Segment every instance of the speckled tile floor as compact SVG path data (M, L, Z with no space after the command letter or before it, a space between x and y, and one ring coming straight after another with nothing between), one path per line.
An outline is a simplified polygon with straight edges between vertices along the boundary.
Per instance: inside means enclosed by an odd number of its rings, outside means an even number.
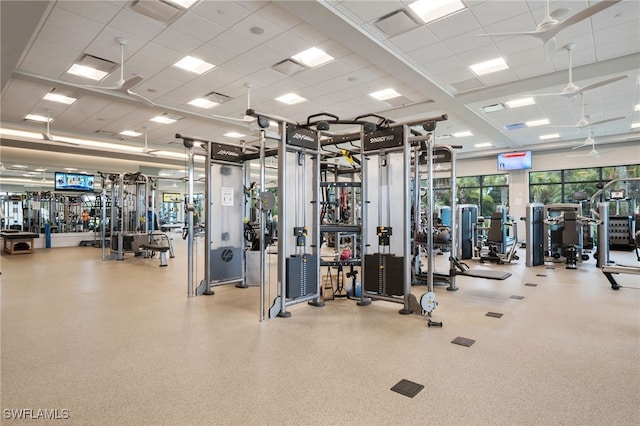
M433 319L444 322L443 328L427 328L424 317L398 315L399 305L381 301L364 308L345 298L327 302L325 307L292 306L292 318L259 322L259 288L217 287L215 297L186 298L186 246L179 236L174 239L176 255L167 268L158 268L158 260L127 257L125 261L101 261L100 249L85 247L36 250L35 255L1 256L1 390L2 423L11 424L12 410L32 409L30 417L37 417L38 409L58 410L56 424L137 425L223 424L228 425L313 424L376 425L380 424L505 425L595 424L640 425L640 276L618 275L619 282L626 287L614 292L591 260L572 272L561 266L526 268L522 259L517 264L474 266L507 270L514 275L504 281L457 277L458 292L435 287L439 304ZM426 386L412 399L389 390L403 378ZM633 253L611 252L613 260L637 264ZM456 336L476 340L471 348L450 344ZM19 420L16 424L40 423L44 420ZM503 313L501 318L486 317L487 312ZM426 287L414 287L415 294L426 292Z

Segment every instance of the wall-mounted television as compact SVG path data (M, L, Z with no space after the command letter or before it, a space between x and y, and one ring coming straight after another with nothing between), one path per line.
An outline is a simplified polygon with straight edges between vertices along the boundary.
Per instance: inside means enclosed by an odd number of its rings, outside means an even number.
M94 175L90 175L75 173L55 172L54 183L54 189L57 191L69 191L94 192Z
M531 151L522 151L520 152L514 152L504 153L498 154L497 160L498 170L500 171L523 170L532 168L532 158Z

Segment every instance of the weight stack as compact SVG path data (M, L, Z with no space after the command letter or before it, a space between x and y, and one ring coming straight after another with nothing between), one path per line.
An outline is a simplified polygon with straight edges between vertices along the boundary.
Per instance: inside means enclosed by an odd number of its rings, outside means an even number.
M389 296L400 296L404 295L404 257L399 257L392 254L375 253L364 256L364 289L366 292Z
M317 255L304 254L302 255L295 255L286 259L286 298L291 299L295 299L312 294L317 290Z

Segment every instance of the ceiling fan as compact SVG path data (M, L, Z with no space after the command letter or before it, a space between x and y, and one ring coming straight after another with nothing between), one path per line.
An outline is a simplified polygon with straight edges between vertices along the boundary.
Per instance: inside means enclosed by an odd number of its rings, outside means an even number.
M567 157L591 157L600 158L600 155L606 153L614 151L612 150L607 150L597 151L595 148L595 140L592 134L589 130L589 137L581 145L571 148L573 149L577 149L581 148L585 146L591 145L591 149L588 153L580 154L567 154Z
M249 125L249 126L257 120L257 118L252 116L244 115L243 118L237 118L218 115L210 114L210 118L211 117L227 122L231 122L231 124L236 124L234 123ZM244 84L247 89L247 110L252 108L251 107L250 97L251 93L251 84L246 83Z
M576 124L570 125L553 125L548 127L563 128L579 128L577 129L599 125L627 118L623 116L611 118L606 119L593 122L590 121L590 115L585 115L584 106L584 93L580 93L581 101L581 115L579 119Z
M559 96L557 95L565 96L569 98L582 93L628 78L630 76L626 74L614 77L582 87L582 88L573 83L572 68L572 52L576 45L575 43L569 43L563 47L569 52L569 82L561 92L553 93L532 94L527 96Z
M144 130L144 147L142 150L142 152L150 155L154 155L157 152L161 150L157 149L150 149L148 146L148 139L147 132L147 128L145 125Z
M50 122L52 121L50 117L51 111L50 109L47 109L47 111L46 132L42 133L44 140L63 144L78 146L80 144L72 142L60 140L51 135L50 130Z
M510 32L500 33L478 34L481 36L530 36L538 38L543 41L546 55L548 59L555 49L555 35L562 30L583 20L588 18L601 11L618 3L623 0L607 0L601 1L561 21L554 18L555 12L552 14L549 9L549 0L545 0L545 15L533 31Z
M99 86L81 86L101 90L106 90L118 92L125 95L142 101L151 106L155 106L155 103L149 99L133 91L132 89L143 81L143 77L139 75L135 75L127 80L124 79L124 49L128 42L129 41L121 37L115 37L120 46L120 75L114 86L109 87Z

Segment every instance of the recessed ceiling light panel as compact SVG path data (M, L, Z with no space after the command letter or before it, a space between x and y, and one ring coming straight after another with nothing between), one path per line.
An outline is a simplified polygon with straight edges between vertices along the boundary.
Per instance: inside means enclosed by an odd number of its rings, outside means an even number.
M452 136L456 138L473 136L473 133L469 131L462 131L460 132L452 133Z
M408 5L426 24L449 15L465 8L464 4L459 0L418 0Z
M217 105L219 105L218 103L202 98L197 98L187 103L190 105L201 108L207 109L212 108Z
M78 98L69 97L51 92L49 92L42 98L45 100L69 105L74 103L77 99Z
M53 119L52 118L35 114L28 114L23 118L26 120L46 123L47 121L52 123Z
M401 96L402 95L395 90L391 88L388 88L383 90L371 93L368 95L378 100L384 101L385 100L390 99Z
M538 119L540 120L536 120L525 122L525 125L528 127L533 127L538 126L547 125L551 122L547 119Z
M124 136L137 137L142 135L142 133L131 130L125 130L119 133L119 134Z
M535 104L535 101L533 97L526 97L505 102L508 107L512 109Z
M539 138L539 139L544 140L559 139L560 137L561 136L557 133L552 134L541 135Z
M224 136L234 138L240 138L246 136L246 135L236 132L227 132L229 133L225 133Z
M299 95L293 93L290 93L286 94L276 98L277 101L290 105L293 105L301 102L306 101L306 99L299 96Z
M179 61L173 64L173 65L177 67L196 74L202 74L214 68L216 66L198 58L187 55Z
M492 147L493 145L492 143L486 142L484 143L479 143L474 145L475 147L480 148Z
M298 62L311 68L325 64L335 59L322 50L316 47L311 48L292 56L292 59Z
M502 70L508 69L509 68L502 56L491 60L475 64L470 66L471 70L478 76L484 75Z

